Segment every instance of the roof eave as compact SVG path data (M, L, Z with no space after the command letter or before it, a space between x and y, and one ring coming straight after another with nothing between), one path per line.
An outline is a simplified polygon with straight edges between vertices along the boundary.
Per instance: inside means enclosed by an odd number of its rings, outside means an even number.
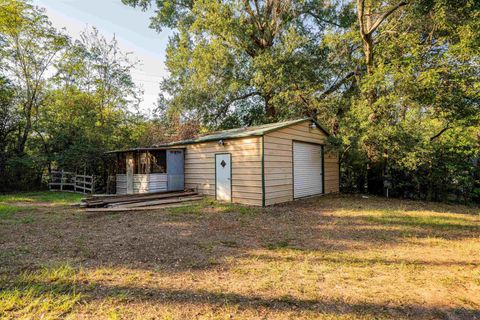
M255 136L261 136L265 133L251 133L249 134L243 134L232 137L214 137L206 139L195 141L197 140L190 140L175 142L170 143L166 144L158 145L159 148L166 147L170 147L183 145L187 145L201 143L216 141L223 140L227 140L243 138Z
M263 136L268 133L276 131L287 127L307 121L312 121L316 125L318 129L322 131L325 135L330 136L331 134L320 125L317 121L312 118L305 118L303 119L299 119L274 128L268 129L261 132L258 132L239 134L233 137L214 137L206 139L201 140L188 140L169 143L155 146L159 148L166 147L170 147L184 145L188 145L192 144L209 142L223 140L228 140L242 138L259 136Z
M315 124L327 137L330 136L332 135L318 123L319 122L314 119L312 117L310 120L315 123Z
M311 121L316 125L318 129L322 131L325 135L330 136L331 134L320 125L315 119L311 118L303 118L305 119L300 119L296 121L294 121L285 125L270 129L263 132L262 135L272 132L297 124L307 121Z
M227 140L243 138L252 137L264 136L266 134L297 124L302 123L306 121L312 121L317 127L320 130L327 136L330 136L330 133L321 126L315 119L311 118L306 118L302 119L299 119L274 128L264 130L260 132L247 132L243 134L239 134L231 137L213 137L205 139L196 139L186 140L157 145L152 147L138 148L129 149L123 150L117 150L106 152L106 154L118 153L125 152L146 151L153 150L160 150L168 148L208 142L223 140Z
M125 153L126 152L135 152L150 151L163 150L170 149L167 147L159 146L157 147L150 147L138 148L122 149L104 152L104 154Z

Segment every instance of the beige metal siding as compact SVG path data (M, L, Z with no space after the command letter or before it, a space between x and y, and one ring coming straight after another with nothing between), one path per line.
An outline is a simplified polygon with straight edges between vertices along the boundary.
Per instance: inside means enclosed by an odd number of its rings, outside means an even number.
M339 177L340 172L339 163L338 152L325 152L324 159L324 166L325 176L324 180L325 188L325 193L332 193L339 192L340 180L340 175Z
M292 169L293 165L292 158L292 140L314 143L325 144L326 135L322 131L317 128L311 128L309 120L305 122L274 131L266 134L264 138L265 162L265 179L266 205L289 201L293 200L293 176ZM339 188L339 176L338 157L336 154L325 152L324 157L324 173L325 193L338 192Z
M210 142L187 145L185 153L185 184L186 188L196 188L200 194L215 196L215 153L231 153L232 157L232 202L255 205L262 205L261 158L261 137L249 137L239 139L225 140L224 146L219 145L216 141Z

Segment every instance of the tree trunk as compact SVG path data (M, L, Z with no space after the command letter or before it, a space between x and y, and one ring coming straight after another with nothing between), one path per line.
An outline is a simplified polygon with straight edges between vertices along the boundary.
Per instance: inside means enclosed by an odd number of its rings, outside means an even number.
M31 124L31 120L29 119L27 119L27 123L24 128L23 131L19 137L18 140L16 153L19 155L23 154L25 149L26 143L30 130Z
M364 38L364 46L365 60L367 72L368 75L372 75L374 70L374 58L373 39L371 34L367 34Z
M29 105L25 107L25 115L26 123L22 131L24 131L19 133L19 135L17 143L17 148L16 152L18 156L24 153L25 148L29 133L30 133L31 127L31 113L32 107L33 106Z
M270 99L271 101L271 97L270 95L266 95L264 96L265 102L265 109L266 115L269 120L275 120L276 116L276 110L274 106L274 105L271 104Z

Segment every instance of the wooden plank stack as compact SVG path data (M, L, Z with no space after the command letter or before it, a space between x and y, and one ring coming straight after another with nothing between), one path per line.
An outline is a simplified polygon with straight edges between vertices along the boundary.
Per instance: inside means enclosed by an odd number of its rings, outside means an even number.
M184 205L190 202L201 200L202 198L198 193L192 190L185 190L183 191L160 192L154 193L149 193L126 195L93 195L82 200L80 207L86 208L86 212L106 212L129 211L138 211L159 209L169 207Z

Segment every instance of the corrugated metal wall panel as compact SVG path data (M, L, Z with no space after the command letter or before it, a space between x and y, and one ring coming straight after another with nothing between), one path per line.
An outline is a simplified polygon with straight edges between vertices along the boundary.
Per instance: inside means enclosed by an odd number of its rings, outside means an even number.
M293 173L294 177L294 198L304 197L323 193L322 192L322 147L319 145L297 142L293 141L293 153L294 169Z
M116 177L116 193L120 195L128 194L127 193L127 178L126 174L117 174Z
M167 191L167 174L133 174L133 193L143 193L156 192ZM117 194L127 194L127 175L123 174L117 174Z

